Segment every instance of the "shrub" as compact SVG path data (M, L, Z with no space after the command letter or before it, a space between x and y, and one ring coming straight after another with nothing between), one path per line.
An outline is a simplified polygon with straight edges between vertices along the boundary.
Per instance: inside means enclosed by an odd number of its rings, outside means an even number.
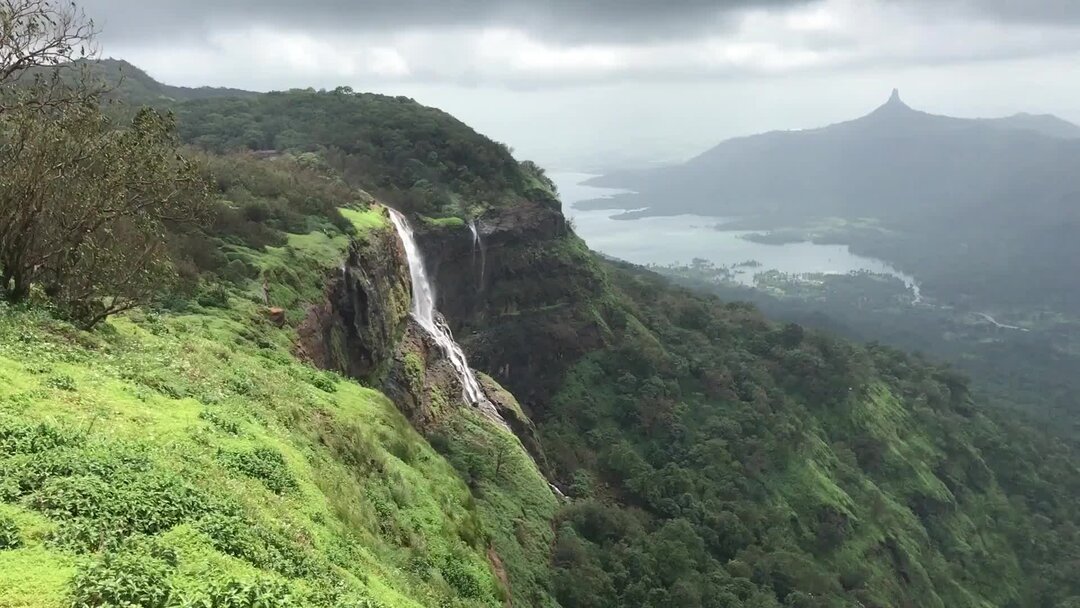
M76 382L70 375L62 374L55 374L45 379L44 384L49 387L64 391L73 392L77 390Z
M85 608L103 606L138 606L144 608L162 608L169 604L173 592L168 579L175 565L166 555L157 554L143 547L107 554L80 570L74 579L72 604L73 608Z
M447 557L443 562L440 570L447 583L461 596L467 598L479 598L483 596L483 590L480 583L476 578L457 557Z
M65 520L53 536L52 541L61 546L91 550L106 546L114 546L133 534L158 534L184 522L195 519L211 507L209 498L172 475L158 469L134 474L120 472L108 478L90 475L67 477L49 480L31 498L32 505L42 511Z
M337 380L332 373L315 370L309 370L306 379L308 383L322 391L329 393L335 393L337 390Z
M208 409L204 409L199 414L199 418L209 423L216 428L230 435L240 435L242 427L240 422L232 417L217 411Z
M291 593L287 585L281 582L269 579L258 579L253 581L240 581L232 580L215 582L211 586L207 596L198 601L187 601L184 605L197 606L205 606L215 608L288 608L297 607L301 605Z
M20 547L22 543L18 527L14 520L7 516L0 516L0 550L13 549Z
M259 480L269 489L278 495L297 490L297 483L280 452L270 447L261 446L249 451L223 453L221 457L227 467L235 471Z
M220 284L214 284L199 291L196 300L199 305L209 308L228 308L229 304L229 293L226 287Z
M7 418L0 418L0 455L31 454L36 454L55 448L82 444L83 436L75 432L44 423L34 424L21 423Z
M160 468L140 447L119 442L109 442L75 447L66 446L31 454L16 454L5 461L0 469L0 487L5 500L23 499L24 504L63 521L49 540L56 545L79 550L97 550L121 545L125 539L138 534L158 534L186 521L197 519L208 510L221 507L220 501L191 485L175 474ZM35 447L24 433L22 446L31 450Z
M282 533L274 530L268 523L252 521L237 513L218 512L207 515L196 524L197 529L207 535L216 549L224 553L245 561L257 567L272 570L289 577L308 576L325 570L324 565L315 560L298 542Z

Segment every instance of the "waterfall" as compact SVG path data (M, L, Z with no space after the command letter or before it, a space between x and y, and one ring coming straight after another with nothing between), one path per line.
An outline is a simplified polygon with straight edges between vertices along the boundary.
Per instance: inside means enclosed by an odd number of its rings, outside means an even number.
M469 227L473 240L473 259L475 260L476 251L479 250L481 259L480 273L477 291L483 290L486 262L486 254L480 234L477 221L475 219L469 222Z
M404 216L400 212L388 208L393 223L404 245L412 284L412 315L417 322L435 341L446 354L450 362L457 372L463 388L463 396L466 402L478 408L491 419L506 426L495 407L487 398L474 373L468 365L464 352L454 339L448 326L436 316L434 287L427 274L422 255L411 227Z

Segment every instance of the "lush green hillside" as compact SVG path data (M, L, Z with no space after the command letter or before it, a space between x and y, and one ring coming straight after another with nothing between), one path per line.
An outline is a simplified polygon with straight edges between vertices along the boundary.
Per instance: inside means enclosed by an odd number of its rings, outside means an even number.
M506 146L489 140L446 113L419 104L407 98L353 92L345 87L331 91L295 90L245 98L195 100L176 106L182 138L195 145L216 152L250 149L267 151L282 150L318 152L325 163L341 172L349 183L362 186L392 205L432 215L473 215L485 207L510 203L523 195L544 195L522 170Z
M650 272L600 261L568 230L546 222L544 212L517 207L480 218L487 249L486 272L481 279L460 234L431 233L428 246L437 253L440 289L475 360L523 400L538 428L551 469L574 501L560 513L554 560L556 597L563 606L1058 606L1075 600L1078 516L1073 504L1080 485L1075 447L1023 428L975 401L963 376L882 347L864 347L789 325L771 324L749 305L727 303L679 289Z
M1075 576L1079 519L1073 502L1080 488L1075 450L1008 423L973 402L963 377L881 347L861 347L800 329L767 323L754 310L676 290L657 277L628 268L608 269L627 306L611 344L576 363L540 421L548 453L579 500L562 514L556 558L558 596L565 606L667 605L914 606L1056 606L1080 593Z
M224 287L176 310L135 314L90 334L50 319L43 311L3 308L0 318L0 491L4 541L0 556L0 606L111 605L275 605L372 606L493 605L502 594L487 560L485 536L469 489L382 394L302 364L291 356L290 330L275 328L266 318L256 295ZM343 234L290 235L284 247L244 252L257 267L314 273L313 280L332 270L347 241ZM296 290L296 285L274 284L275 292Z
M1074 607L1079 603L1080 475L1075 448L1013 424L975 402L964 377L881 347L862 346L764 319L753 308L692 294L640 269L604 261L572 232L543 173L445 114L406 100L338 90L186 102L177 107L182 135L205 150L187 153L210 179L211 202L202 224L162 222L170 260L181 280L138 309L85 332L51 316L51 290L32 284L27 298L0 311L0 606L410 606L683 607L780 606ZM468 407L445 355L408 317L405 258L376 197L409 209L437 285L438 301L512 433ZM547 487L545 472L571 497L560 502ZM482 243L477 245L463 219L475 220Z
M85 331L53 316L48 292L35 285L21 303L0 305L0 606L497 606L519 593L545 597L555 499L517 438L462 409L451 388L434 382L417 387L424 396L441 395L445 410L430 429L417 429L381 391L314 367L299 357L297 329L355 250L377 255L381 266L408 277L401 258L378 245L397 241L384 210L365 192L351 188L317 156L212 155L188 151L211 183L212 201L202 224L171 223L165 236L178 279L143 309ZM441 456L419 431L438 432ZM404 311L383 309L372 313L386 318ZM484 460L497 453L498 467ZM442 353L428 353L434 366Z
M656 267L656 271L687 287L716 295L723 299L754 302L769 318L800 323L860 341L877 341L907 351L927 353L934 358L947 361L971 375L976 392L992 404L1017 411L1043 429L1062 434L1080 435L1080 379L1074 373L1080 363L1080 325L1065 315L995 316L996 321L1013 327L998 327L976 311L944 307L912 305L910 291L899 279L864 274L819 276L812 283L795 276L772 273L762 281L766 289L749 288L728 279L725 268L700 265Z

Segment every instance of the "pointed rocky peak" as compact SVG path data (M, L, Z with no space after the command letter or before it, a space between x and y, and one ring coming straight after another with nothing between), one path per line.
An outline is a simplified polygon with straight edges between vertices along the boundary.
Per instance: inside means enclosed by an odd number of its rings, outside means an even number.
M892 124L897 120L902 120L906 121L912 119L921 114L921 113L914 110L902 101L898 89L893 89L891 94L887 101L876 109L869 115L865 118L872 119L875 124L885 120L887 124Z
M898 89L894 88L889 98L886 103L882 105L879 109L887 109L895 111L898 110L912 110L909 106L902 101Z

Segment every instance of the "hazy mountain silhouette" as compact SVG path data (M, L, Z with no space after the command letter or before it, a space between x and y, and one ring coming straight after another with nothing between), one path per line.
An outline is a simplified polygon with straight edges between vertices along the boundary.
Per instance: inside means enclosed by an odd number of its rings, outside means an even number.
M1047 114L1038 115L1026 113L1018 113L1008 117L992 119L977 119L978 122L1001 128L1033 131L1047 136L1070 139L1075 138L1080 138L1080 126L1072 123L1053 115Z
M596 178L590 184L631 189L639 194L583 203L582 208L650 208L643 214L664 215L689 212L710 215L780 215L786 218L827 215L876 217L887 220L904 221L978 209L1002 214L1019 199L1026 214L1032 204L1044 204L1059 210L1063 198L1080 190L1080 127L1052 116L1018 115L1000 119L962 119L930 114L908 107L895 89L887 102L869 114L858 119L811 130L773 132L728 140L681 165L650 170L622 172Z
M915 275L931 295L940 299L1006 306L1052 306L1062 310L1080 307L1080 277L1070 267L1080 256L1080 148L1079 127L1053 116L1018 115L1000 119L962 119L930 114L909 108L895 90L886 103L864 117L816 129L767 133L728 140L681 165L645 171L629 171L595 178L591 184L629 189L638 193L582 203L581 208L644 209L625 216L692 214L755 217L764 225L791 225L812 217L877 218L887 230L879 234L835 236L861 253L885 259Z

